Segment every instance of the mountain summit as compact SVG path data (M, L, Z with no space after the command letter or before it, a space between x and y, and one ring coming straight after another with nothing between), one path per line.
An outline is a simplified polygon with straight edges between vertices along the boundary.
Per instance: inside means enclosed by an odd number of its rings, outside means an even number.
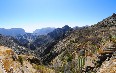
M114 12L112 16L112 17L116 17L116 14Z
M8 36L15 36L21 34L22 35L26 33L24 29L20 28L14 28L8 29L0 28L0 34L2 34Z
M55 28L48 27L46 28L36 29L33 33L33 34L40 35L46 35L54 30Z

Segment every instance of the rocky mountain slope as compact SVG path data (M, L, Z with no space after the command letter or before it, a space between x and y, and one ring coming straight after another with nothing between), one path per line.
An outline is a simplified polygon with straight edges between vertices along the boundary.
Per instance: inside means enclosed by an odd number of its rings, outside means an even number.
M1 47L0 48L0 58L2 58L2 60L0 62L0 70L5 71L14 71L17 73L19 73L16 71L20 71L20 73L93 73L115 73L116 71L116 62L115 64L116 56L116 14L114 13L113 15L108 17L109 18L104 19L96 24L95 25L78 28L75 28L74 30L68 26L67 25L61 28L58 28L54 30L46 35L44 35L36 36L31 34L19 35L18 37L12 38L14 37L0 35L0 46L3 46ZM7 54L9 54L9 48L10 50L10 55ZM8 49L5 49L6 46ZM16 65L18 66L13 66ZM15 59L14 57L15 55Z
M72 30L72 28L70 28L70 27L66 25L67 26L65 26L62 28L58 28L54 30L53 31L48 33L49 34L43 35L38 35L31 33L27 33L23 35L18 35L14 37L14 38L18 40L21 45L29 49L34 50L40 48L40 50L45 49L51 46L52 45L53 47L53 43L55 46L55 42L58 43L56 42L62 39L69 34L66 34ZM48 29L43 29L46 30Z
M23 46L29 49L34 49L36 48L32 46L34 45L30 43L34 42L34 39L35 41L38 36L36 35L31 34L33 33L27 33L23 35L18 35L14 37L17 41L18 40L21 45L22 46Z
M69 36L62 40L57 43L50 51L50 52L45 55L44 54L43 61L45 63L47 63L51 65L50 67L54 68L56 71L66 73L77 73L77 72L81 73L85 71L86 72L95 72L100 68L102 64L108 57L109 60L112 56L112 55L116 50L116 14L113 14L113 15L105 19L104 19L96 24L88 27L84 27L80 29L74 30Z
M20 55L17 54L10 48L2 46L0 46L0 73L55 73L55 71L54 70L47 67L46 66L38 65L36 62L37 59L32 55L24 55L20 54Z
M12 37L8 36L4 36L0 34L0 46L3 46L11 48L14 52L15 50L15 53L20 54L29 54L30 52L31 51L23 46L21 46L21 45L18 40L17 40Z
M44 63L45 56L52 50L53 46L57 44L59 40L60 41L61 40L70 34L72 30L72 28L67 25L61 28L58 28L54 30L46 35L42 35L37 37L37 38L33 43L33 45L37 48L33 51L35 51L37 56L40 58L43 63Z
M52 69L47 67L48 66L43 66L39 60L35 55L34 57L34 53L29 49L25 47L20 45L19 41L15 39L12 37L8 36L4 36L0 34L0 73L49 73L47 72L51 73L55 73L56 72Z

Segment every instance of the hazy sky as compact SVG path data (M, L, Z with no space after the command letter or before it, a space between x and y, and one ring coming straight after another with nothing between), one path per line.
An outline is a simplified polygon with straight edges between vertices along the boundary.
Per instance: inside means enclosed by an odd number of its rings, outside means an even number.
M0 0L0 28L24 28L27 32L31 32L36 29L46 27L61 27L65 25L68 25L72 27L77 26L91 25L96 23L109 16L116 12L116 0Z

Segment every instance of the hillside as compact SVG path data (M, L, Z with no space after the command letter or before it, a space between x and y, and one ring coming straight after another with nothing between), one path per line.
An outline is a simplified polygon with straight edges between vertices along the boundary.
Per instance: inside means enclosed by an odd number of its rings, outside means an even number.
M7 47L1 46L0 47L0 73L49 73L47 72L51 73L55 73L54 70L51 69L41 65L37 64L36 61L37 60L34 56L30 55L20 55L22 54L18 55L11 49Z
M51 65L50 67L54 68L56 71L65 73L75 73L79 72L81 73L85 71L88 72L96 72L98 68L99 69L102 64L108 57L109 60L112 56L112 55L116 50L116 14L113 14L113 15L105 19L104 19L96 24L88 27L84 27L80 29L74 30L69 36L62 40L57 43L48 54L45 55L43 59L44 63L47 63Z
M72 29L72 28L67 25L63 26L65 27L59 28L58 28L54 30L46 35L42 35L38 36L34 42L31 43L35 46L32 46L37 48L35 49L34 49L36 56L41 59L42 62L45 63L44 60L46 55L52 50L53 46L57 44L58 42L59 41L63 39L69 35L71 33Z
M22 47L20 43L19 42L19 41L12 37L8 36L4 36L0 34L0 46L3 46L11 48L14 52L15 50L15 53L20 54L29 54L30 52L30 50L23 46Z
M6 71L12 73L12 71L16 73L18 73L18 71L21 73L115 73L116 71L116 14L114 13L113 15L106 18L96 24L90 26L80 27L73 29L67 25L61 28L58 28L54 30L46 35L39 35L39 36L31 34L32 33L27 33L23 35L20 34L20 35L14 37L8 36L0 35L0 71L2 71L4 73Z

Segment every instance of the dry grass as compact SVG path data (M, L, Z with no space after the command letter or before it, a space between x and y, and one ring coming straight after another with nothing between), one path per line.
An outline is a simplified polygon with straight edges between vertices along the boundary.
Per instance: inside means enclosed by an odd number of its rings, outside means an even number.
M33 67L39 71L41 73L55 73L55 71L54 70L41 65L33 65Z
M9 71L11 66L13 62L12 59L5 59L4 61L3 59L4 66L7 72L8 71Z
M7 49L6 52L6 54L11 55L15 53L11 50L11 49Z

